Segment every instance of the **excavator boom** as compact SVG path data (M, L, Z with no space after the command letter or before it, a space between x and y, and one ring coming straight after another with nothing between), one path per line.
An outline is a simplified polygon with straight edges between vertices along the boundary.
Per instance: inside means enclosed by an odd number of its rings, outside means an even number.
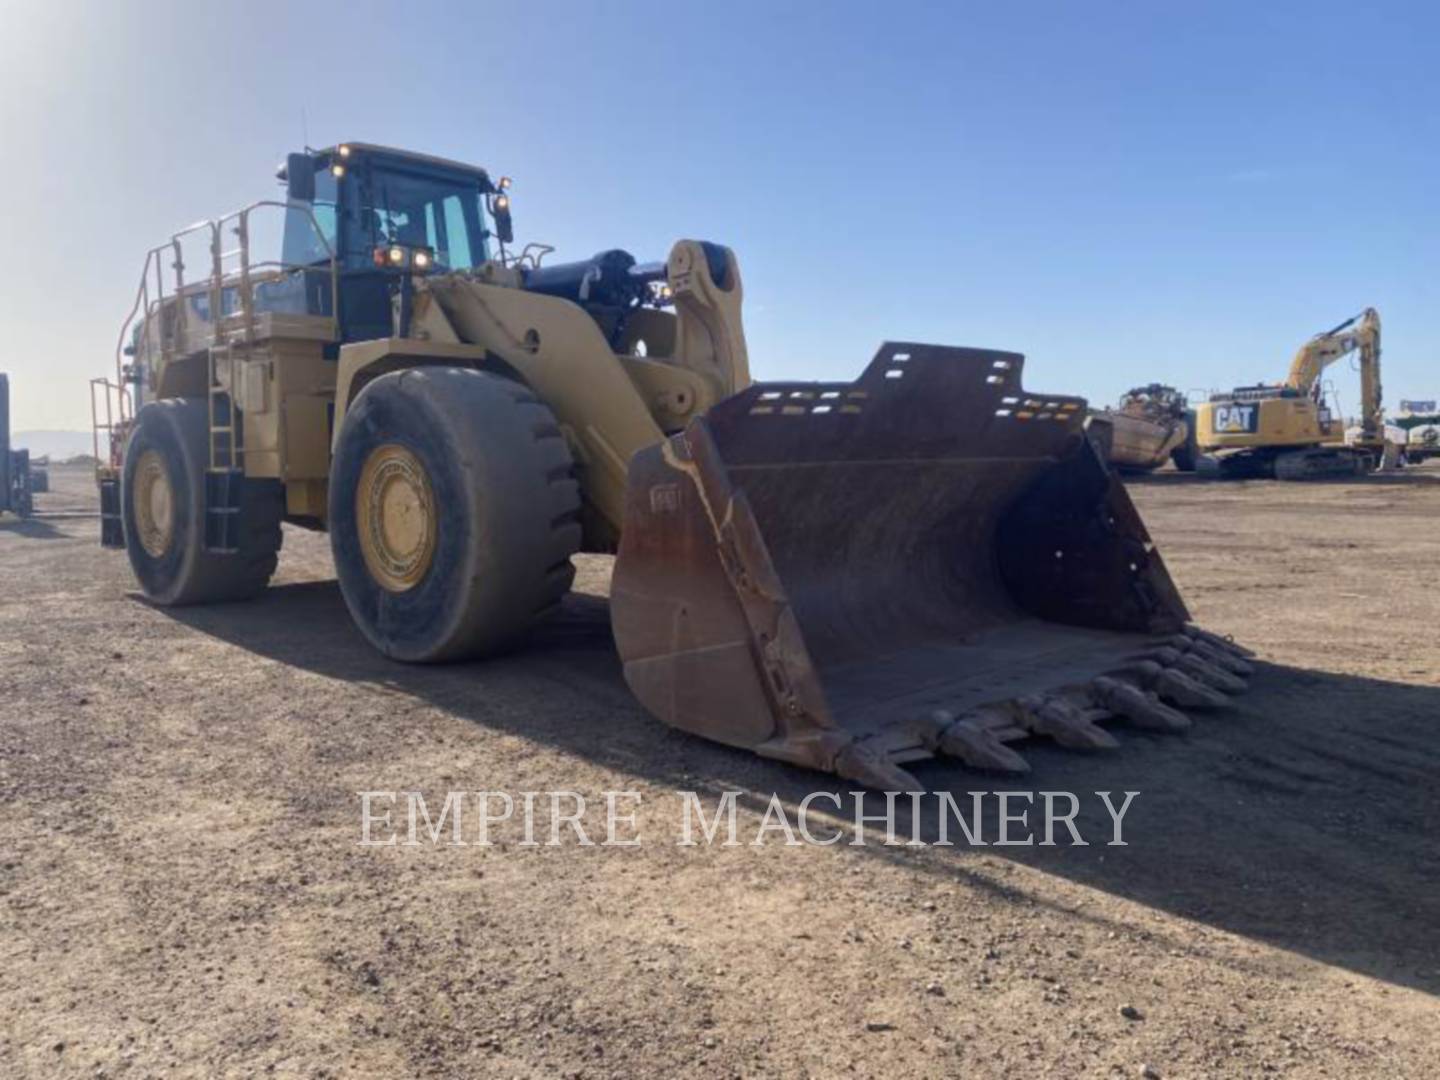
M1380 319L1376 309L1368 308L1330 330L1315 335L1296 352L1284 385L1313 397L1321 375L1330 365L1352 353L1358 353L1361 381L1361 413L1362 441L1370 445L1380 445L1383 427L1380 375Z

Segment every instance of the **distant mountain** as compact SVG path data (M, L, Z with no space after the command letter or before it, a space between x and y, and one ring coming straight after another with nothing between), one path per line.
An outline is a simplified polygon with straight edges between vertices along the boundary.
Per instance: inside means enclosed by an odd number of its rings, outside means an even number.
M33 430L12 432L11 443L13 449L28 449L32 457L47 456L53 460L61 460L81 454L93 454L94 443L91 432L58 430Z

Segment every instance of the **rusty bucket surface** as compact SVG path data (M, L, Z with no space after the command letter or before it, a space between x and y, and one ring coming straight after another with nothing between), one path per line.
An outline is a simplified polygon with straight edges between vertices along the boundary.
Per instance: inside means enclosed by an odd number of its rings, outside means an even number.
M943 753L985 768L1024 772L1025 762L1008 744L1038 734L1079 749L1116 744L1099 722L1117 716L1151 729L1180 730L1190 725L1184 708L1223 705L1251 671L1242 649L1190 626L1186 609L1123 487L1106 468L1083 433L1085 402L1075 397L1029 393L1021 387L1021 355L997 351L887 342L855 383L758 383L722 402L686 430L632 459L621 546L612 584L612 624L628 683L650 712L676 728L891 790L918 790L902 763Z

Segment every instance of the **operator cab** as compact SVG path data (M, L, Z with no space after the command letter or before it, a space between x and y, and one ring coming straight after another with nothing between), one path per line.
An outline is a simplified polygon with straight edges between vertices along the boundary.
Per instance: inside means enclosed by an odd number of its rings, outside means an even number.
M474 269L491 258L492 243L511 239L506 179L494 184L484 169L435 157L361 143L343 143L331 148L290 155L278 175L286 183L288 200L281 258L287 266L311 268L265 287L257 291L257 306L330 314L328 266L333 251L339 268L339 320L342 342L387 337L392 333L392 296L410 273Z
M342 143L331 148L290 155L278 174L288 191L281 260L287 267L300 268L256 288L256 306L265 310L330 315L329 261L333 251L339 268L339 324L342 343L388 337L394 333L393 297L401 295L401 326L406 322L411 275L474 270L495 259L515 271L512 283L526 290L573 301L594 319L614 351L629 352L631 319L640 308L672 306L665 263L640 264L630 253L615 248L577 262L540 266L546 246L533 245L517 256L504 250L513 238L507 178L494 183L484 169L436 157L361 143ZM711 276L723 288L728 288L728 254L719 244L702 244Z

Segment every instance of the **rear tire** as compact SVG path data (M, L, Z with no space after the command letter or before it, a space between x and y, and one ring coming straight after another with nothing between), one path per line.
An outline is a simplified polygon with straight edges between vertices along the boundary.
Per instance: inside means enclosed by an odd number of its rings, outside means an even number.
M573 581L571 558L581 541L579 490L569 449L551 411L523 384L474 370L431 368L388 373L367 384L347 411L338 439L329 485L329 526L337 573L350 614L368 640L389 657L411 663L450 660L493 653L510 646L555 609Z
M129 561L146 597L163 607L251 598L265 588L274 572L282 540L283 490L277 480L245 479L241 507L242 527L238 553L221 554L205 551L205 478L209 452L207 406L204 400L168 399L147 404L137 415L134 430L125 449L120 498L125 545Z

